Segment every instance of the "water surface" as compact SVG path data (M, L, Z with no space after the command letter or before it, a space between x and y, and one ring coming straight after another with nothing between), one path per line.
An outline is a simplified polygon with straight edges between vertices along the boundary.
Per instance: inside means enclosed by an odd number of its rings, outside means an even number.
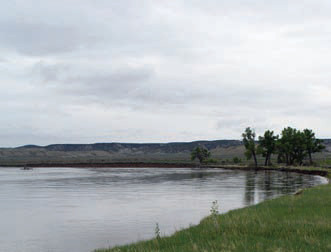
M219 201L220 212L224 212L249 205L284 194L292 193L301 188L309 187L328 182L325 178L317 176L269 171L256 172L252 171L236 171L217 169L155 168L36 168L30 171L24 171L17 168L0 168L0 251L23 252L87 252L96 248L113 246L132 242L153 237L156 223L158 223L162 234L168 235L179 229L187 227L191 224L198 224L201 219L209 214L212 201Z

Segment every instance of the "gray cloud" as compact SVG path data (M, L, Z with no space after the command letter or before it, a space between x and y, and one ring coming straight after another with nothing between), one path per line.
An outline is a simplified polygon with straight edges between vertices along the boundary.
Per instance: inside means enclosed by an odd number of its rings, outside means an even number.
M94 89L101 94L108 91L112 91L112 93L118 94L117 89L123 89L126 91L135 83L140 83L148 80L153 74L153 70L146 67L122 67L118 69L105 69L105 71L99 71L99 73L92 70L87 66L78 69L68 65L63 65L59 64L51 65L40 62L35 65L32 71L38 75L40 84L45 85L53 84L61 87L61 85L67 87L78 85L79 88L86 89L86 92L90 92ZM75 88L73 91L77 91Z
M276 105L282 100L288 100L287 111L289 105L300 103L305 99L305 92L301 92L301 96L296 96L297 89L280 86L269 87L271 85L241 85L240 83L230 84L223 81L208 80L203 76L195 75L199 78L195 80L188 79L181 76L172 79L168 76L163 78L157 75L151 67L147 66L132 67L128 66L117 66L114 64L96 69L91 68L90 64L77 66L78 65L60 64L47 64L43 62L39 62L33 66L32 72L35 77L34 81L40 87L49 88L55 92L71 96L80 96L84 97L84 103L88 103L90 97L93 101L99 101L102 103L124 101L130 100L130 105L136 106L139 105L153 106L163 104L169 106L181 104L191 105L195 103L205 103L213 106L217 106L221 103L229 105L240 104L246 104L257 109L261 106ZM275 93L282 93L281 97L272 94ZM306 91L310 94L310 89Z
M0 32L1 44L7 47L18 51L18 52L30 55L43 55L69 52L79 48L87 47L89 38L83 38L83 34L70 27L53 25L41 23L29 23L21 21L19 22L15 21L13 22L0 22Z
M44 1L29 0L17 2L4 2L0 11L0 112L4 121L0 126L3 133L3 145L11 146L30 143L75 142L122 141L131 142L172 141L225 138L240 138L241 132L246 126L255 127L258 133L268 128L279 130L284 126L307 127L314 128L323 137L329 136L328 126L331 122L327 113L331 107L330 60L331 52L329 31L331 3L327 1L282 1L265 2L254 0L218 1L153 1L149 0L99 1Z

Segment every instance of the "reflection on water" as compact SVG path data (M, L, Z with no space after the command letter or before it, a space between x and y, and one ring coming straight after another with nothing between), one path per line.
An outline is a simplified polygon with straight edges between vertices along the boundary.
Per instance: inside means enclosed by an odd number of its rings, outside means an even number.
M247 172L245 176L245 205L255 204L261 201L272 198L279 195L294 193L296 191L301 188L313 185L315 182L308 181L312 178L294 173L284 173L269 171L259 171L261 172L254 171L256 172Z
M23 171L17 168L0 168L0 251L24 252L47 251L63 252L68 251L89 251L99 247L106 247L151 238L154 234L155 222L159 223L162 234L170 234L179 229L197 223L204 217L208 215L212 201L218 200L221 212L249 205L284 194L292 193L301 188L326 183L326 179L316 176L270 171L236 171L217 169L113 168L84 169L70 168L40 168L29 171Z

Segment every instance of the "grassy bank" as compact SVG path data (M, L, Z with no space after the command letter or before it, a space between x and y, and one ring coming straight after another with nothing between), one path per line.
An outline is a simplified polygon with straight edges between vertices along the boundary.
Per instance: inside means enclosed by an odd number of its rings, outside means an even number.
M137 252L158 251L162 252L171 251L185 252L198 251L214 252L223 251L313 251L331 251L331 185L329 184L305 190L297 195L284 196L273 200L266 201L257 205L241 209L231 211L227 214L208 217L201 221L199 225L180 231L169 237L140 242L135 244L108 249L96 250L99 252L113 252L126 251Z

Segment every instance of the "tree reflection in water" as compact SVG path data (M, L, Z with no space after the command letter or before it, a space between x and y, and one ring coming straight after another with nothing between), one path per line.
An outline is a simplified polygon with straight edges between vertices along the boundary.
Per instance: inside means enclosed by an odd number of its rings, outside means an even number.
M244 201L245 205L250 205L255 204L263 200L270 199L283 194L288 194L293 193L307 183L305 180L303 175L294 173L286 172L264 171L252 171L246 173L245 178L245 192Z

